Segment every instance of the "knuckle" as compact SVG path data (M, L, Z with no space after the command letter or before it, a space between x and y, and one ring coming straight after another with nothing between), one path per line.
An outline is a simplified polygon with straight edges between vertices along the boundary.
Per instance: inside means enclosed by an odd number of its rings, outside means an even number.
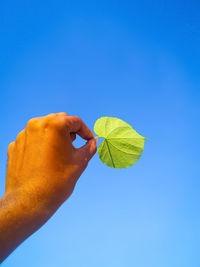
M45 128L52 124L52 121L55 117L56 116L55 113L52 113L47 115L43 117L42 118L42 124Z
M44 117L43 121L46 126L52 125L54 118L55 120L56 114L54 113L50 113L52 114L48 114L48 115Z
M65 112L59 112L58 115L64 116L68 116L69 115Z
M25 130L23 130L17 135L17 139L19 139L24 136L24 134Z
M51 113L47 115L46 114L45 118L50 120L56 117L57 116L56 113Z
M30 119L27 123L26 128L29 129L33 129L37 128L38 124L38 119L37 118L34 118Z
M7 153L8 155L12 152L15 145L15 141L11 142L8 146Z
M16 141L15 141L17 145L19 143L21 139L23 139L24 134L25 130L22 130L17 136Z
M80 124L81 126L82 122L82 121L80 117L76 116L72 116L68 117L68 124L70 125L77 124L75 125Z
M80 117L76 116L74 116L74 119L77 121L82 121L82 119Z
M56 117L51 117L46 119L45 126L50 129L52 129L59 130L64 128L66 124L66 118L60 118L57 116L58 117L54 116Z

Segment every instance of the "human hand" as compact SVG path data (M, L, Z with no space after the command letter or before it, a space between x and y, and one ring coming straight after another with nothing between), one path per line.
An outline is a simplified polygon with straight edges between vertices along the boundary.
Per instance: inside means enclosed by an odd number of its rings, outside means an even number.
M45 209L53 213L71 194L78 179L86 167L89 161L96 152L96 139L93 134L80 118L68 115L63 113L51 114L43 117L35 118L29 120L24 130L18 134L17 139L8 146L8 155L6 179L6 194L15 193L24 201L25 205ZM88 141L82 148L75 148L72 143L77 134Z

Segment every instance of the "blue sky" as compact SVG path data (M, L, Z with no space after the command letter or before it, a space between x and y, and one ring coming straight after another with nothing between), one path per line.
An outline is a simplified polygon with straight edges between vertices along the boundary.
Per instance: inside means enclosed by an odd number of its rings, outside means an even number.
M71 198L63 205L49 222L20 246L2 265L6 267L16 266L81 267L134 267L200 267L200 261L200 212L199 208L200 196L199 146L200 90L200 5L199 1L62 1L20 1L1 1L0 6L0 115L1 130L0 147L0 195L4 194L7 146L25 126L30 118L54 112L64 111L71 115L79 115L92 130L97 118L104 116L115 116L127 121L141 134L149 138L146 142L143 156L134 166L127 169L117 170L104 166L96 154L80 179ZM77 139L76 146L82 145L84 141Z

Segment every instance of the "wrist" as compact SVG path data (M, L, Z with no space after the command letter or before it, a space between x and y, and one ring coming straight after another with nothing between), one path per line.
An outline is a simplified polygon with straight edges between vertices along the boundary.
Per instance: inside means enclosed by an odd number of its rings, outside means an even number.
M48 219L51 216L47 209L42 209L36 206L26 199L25 195L20 194L18 190L13 192L6 192L4 196L0 200L0 263L20 244L27 238L41 227Z
M41 226L52 215L51 211L45 206L43 202L29 193L24 189L19 189L14 191L8 192L6 192L2 199L2 204L4 211L5 215L9 217L12 222L16 221L17 225L20 227L27 227L27 229L36 228Z

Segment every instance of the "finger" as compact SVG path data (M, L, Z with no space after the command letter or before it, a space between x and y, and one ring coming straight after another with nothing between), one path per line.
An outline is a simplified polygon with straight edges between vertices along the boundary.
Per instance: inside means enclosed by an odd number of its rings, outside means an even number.
M68 121L69 131L72 132L76 133L77 134L83 138L87 140L88 140L94 137L93 133L92 132L79 117L75 116L68 116Z
M87 163L94 155L96 153L97 149L97 138L93 138L89 140L88 140L86 144L80 148L76 149L77 153L79 153L79 155L83 161Z

